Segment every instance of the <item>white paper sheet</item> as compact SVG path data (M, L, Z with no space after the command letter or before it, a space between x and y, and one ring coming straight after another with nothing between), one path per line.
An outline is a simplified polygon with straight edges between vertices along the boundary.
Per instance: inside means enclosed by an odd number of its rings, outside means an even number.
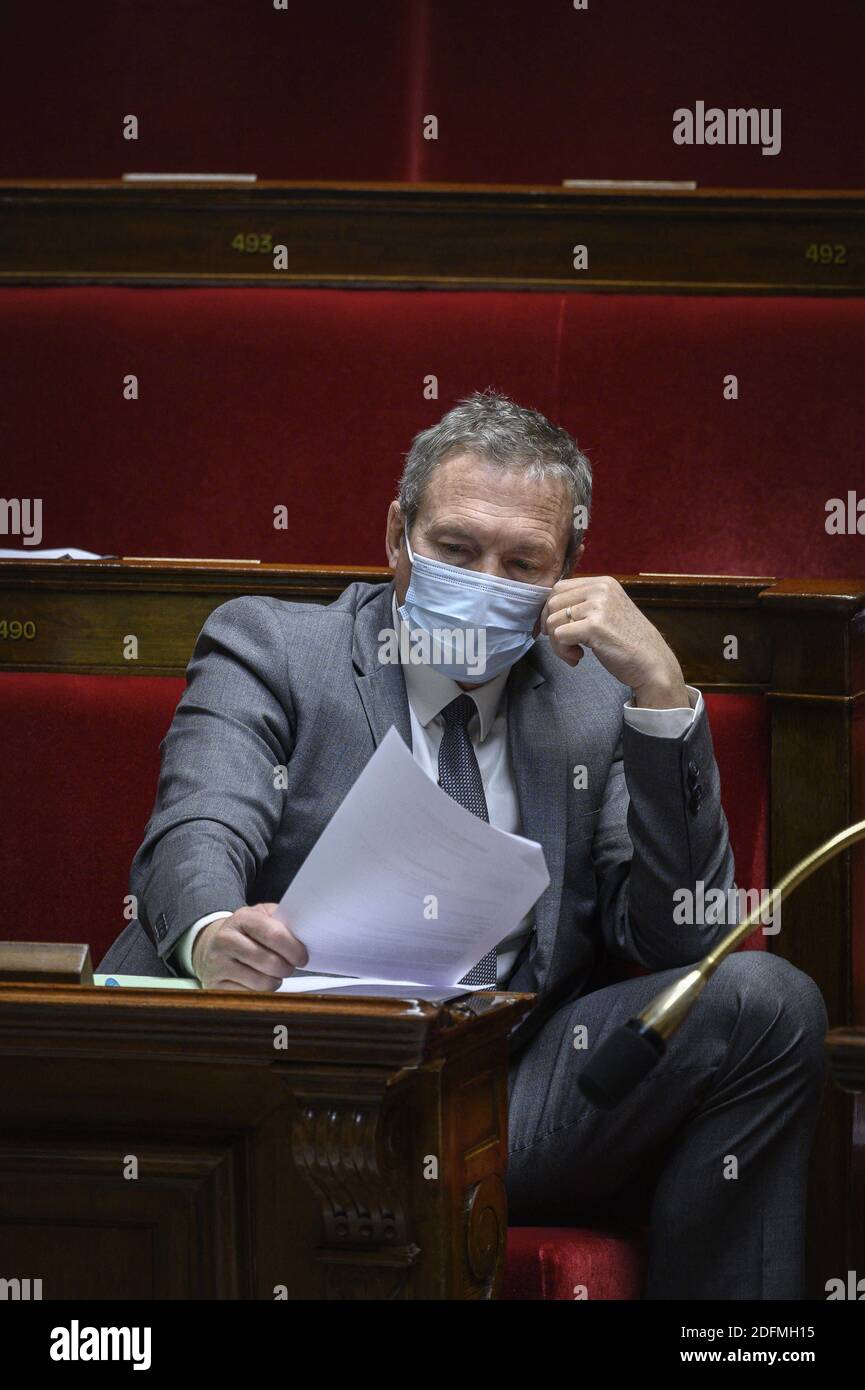
M37 549L22 548L18 549L0 549L0 558L27 559L87 559L108 558L88 551L72 547L59 547L61 548Z
M275 914L306 946L309 956L306 972L364 979L375 994L374 984L450 991L467 971L515 929L550 882L541 845L495 828L468 811L435 784L417 764L396 729L391 729L330 821L287 890ZM300 988L289 976L281 989L295 993Z
M417 998L440 1002L485 988L481 986L460 985L449 989L406 981L383 980L364 977L340 976L295 972L292 976L284 979L277 992L295 993L312 992L318 993L325 992L343 995L361 995L383 997Z

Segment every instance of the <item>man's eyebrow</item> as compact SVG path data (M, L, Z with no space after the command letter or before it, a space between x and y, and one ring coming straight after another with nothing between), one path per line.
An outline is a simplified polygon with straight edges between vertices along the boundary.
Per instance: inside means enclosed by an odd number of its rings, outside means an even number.
M551 544L547 544L541 541L525 540L517 543L511 549L540 557L547 557L554 553L555 547Z
M433 539L440 539L445 535L466 540L474 544L478 543L475 535L460 525L443 522L430 526L428 533ZM540 556L547 556L552 553L554 547L539 540L526 539L517 541L506 548L510 550Z
M476 538L473 533L460 524L443 521L438 523L433 523L428 529L428 534L438 536L446 534L468 540L476 543Z

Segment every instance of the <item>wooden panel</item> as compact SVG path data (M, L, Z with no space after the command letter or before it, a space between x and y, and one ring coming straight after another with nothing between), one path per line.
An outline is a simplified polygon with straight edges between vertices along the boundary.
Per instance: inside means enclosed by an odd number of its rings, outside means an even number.
M243 1191L248 1178L243 1162L243 1141L227 1147L219 1144L190 1148L137 1135L109 1145L71 1127L62 1137L0 1139L0 1249L4 1268L41 1278L43 1299L166 1299L233 1298L249 1296L251 1270L242 1215ZM130 1178L123 1174L133 1156L138 1162L138 1177Z
M236 596L255 594L302 602L330 603L352 582L381 583L393 577L388 569L216 562L0 560L0 670L183 675L200 629L212 609ZM847 636L852 617L865 607L865 581L776 581L768 577L668 576L618 576L628 593L656 624L679 656L687 679L705 691L750 692L778 690L827 694L865 687L865 655ZM736 660L725 656L725 641L731 633L739 640ZM138 638L138 659L125 657L129 635Z
M185 671L196 637L209 613L219 604L246 594L262 594L303 602L331 602L352 582L381 583L393 577L388 569L216 563L141 561L34 561L0 560L0 670L17 670L180 675ZM689 679L706 688L750 690L767 688L771 669L765 641L761 636L759 601L771 579L723 579L694 576L621 576L621 582L673 645ZM740 658L731 662L723 657L723 639L731 630L740 636ZM138 637L138 659L124 656L129 635Z
M332 602L352 581L378 582L390 572L367 568L357 568L181 562L63 561L0 561L0 670L31 670L134 675L183 675L199 631L214 608L233 598L252 593L305 602ZM137 638L137 648L131 648L128 638ZM125 655L137 649L137 659Z
M418 287L743 293L861 294L865 288L865 195L857 192L741 190L652 191L567 190L560 187L413 184L261 183L250 186L124 184L120 181L37 181L0 182L0 283L245 284L412 288ZM573 247L588 247L588 269L573 269ZM286 247L286 269L274 269L273 246Z
M645 575L620 579L629 595L660 631L677 655L687 681L708 692L749 693L765 690L771 678L772 653L760 604L763 592L775 582L767 577L720 579L716 577L680 576L649 577ZM735 658L727 655L731 636L737 642Z
M865 1092L865 1026L856 1028L840 1028L832 1030L827 1034L826 1047L833 1074L839 1085L853 1092Z
M418 1001L148 990L0 984L0 1088L5 1116L0 1149L0 1267L6 1277L41 1280L47 1298L384 1298L417 1299L490 1298L499 1288L504 1250L505 1206L507 1039L534 996L502 993L441 1006ZM138 1157L138 1178L123 1175L130 1154ZM428 1155L441 1159L438 1174L428 1174Z

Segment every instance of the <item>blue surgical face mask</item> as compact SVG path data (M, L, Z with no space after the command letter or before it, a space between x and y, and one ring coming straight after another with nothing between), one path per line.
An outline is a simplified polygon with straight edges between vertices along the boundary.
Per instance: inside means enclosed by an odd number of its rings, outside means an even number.
M411 648L420 655L411 657L462 683L484 683L510 667L534 644L533 630L552 588L509 580L413 554L406 529L406 543L412 567L411 581L399 613L411 630Z

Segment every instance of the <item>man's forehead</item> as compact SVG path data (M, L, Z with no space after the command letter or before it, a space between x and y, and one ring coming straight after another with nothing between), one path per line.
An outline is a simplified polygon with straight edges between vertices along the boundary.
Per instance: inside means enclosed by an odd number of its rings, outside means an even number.
M527 551L547 552L555 548L559 538L552 527L528 525L525 518L515 514L512 518L489 518L495 535ZM489 529L488 525L479 525L446 509L426 516L423 523L425 532L435 536L446 536L450 539L475 540L480 532L485 532Z
M443 461L432 474L425 489L423 510L429 514L447 509L452 511L462 505L478 504L483 509L489 508L491 516L507 521L513 515L558 515L564 507L570 510L570 494L566 481L560 477L532 475L510 466L504 467L489 461L459 458Z

